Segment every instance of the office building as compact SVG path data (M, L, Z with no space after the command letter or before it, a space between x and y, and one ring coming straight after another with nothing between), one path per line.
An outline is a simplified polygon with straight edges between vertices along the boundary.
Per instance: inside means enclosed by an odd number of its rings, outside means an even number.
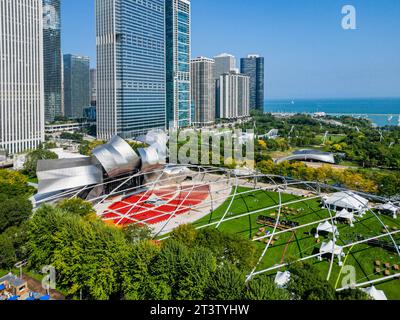
M44 141L44 91L43 68L43 33L42 0L16 0L8 1L0 0L0 149L4 149L11 154L16 154L35 148Z
M249 92L250 88L250 79L248 76L232 71L232 72L221 75L219 80L217 80L217 116L221 119L236 119L245 118L250 115L250 96Z
M214 80L218 80L222 74L230 73L232 71L236 70L236 59L233 55L225 53L223 53L213 58L215 62L214 73Z
M192 117L191 101L190 76L191 36L191 8L189 0L165 0L166 10L166 82L167 104L167 122L168 126L176 128L187 127L191 125Z
M214 60L204 57L200 57L195 59L191 60L191 89L192 103L195 114L194 121L196 125L207 125L215 123L215 92L214 69Z
M66 54L63 59L64 73L64 109L66 117L72 119L80 119L84 117L84 108L90 106L90 60L88 57Z
M45 122L53 122L55 118L63 115L62 102L62 79L61 34L60 1L61 0L42 0L43 10L43 42L44 94Z
M264 58L257 55L250 55L246 58L241 58L241 73L250 76L250 108L262 111L264 110Z
M165 50L165 7L164 0L96 0L97 64L97 137L106 140L117 134L126 139L145 134L150 130L156 128L165 129L166 125Z

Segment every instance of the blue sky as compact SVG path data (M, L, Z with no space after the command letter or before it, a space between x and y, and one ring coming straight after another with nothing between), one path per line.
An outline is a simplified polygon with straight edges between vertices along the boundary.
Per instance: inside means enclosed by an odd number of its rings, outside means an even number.
M211 57L222 52L233 53L238 59L250 53L258 53L266 58L266 99L381 97L400 97L400 0L224 0L192 0L192 57L201 55ZM62 0L63 52L88 55L92 58L92 65L95 66L95 31L94 0ZM342 30L341 25L341 7L347 4L355 6L357 13L357 30Z

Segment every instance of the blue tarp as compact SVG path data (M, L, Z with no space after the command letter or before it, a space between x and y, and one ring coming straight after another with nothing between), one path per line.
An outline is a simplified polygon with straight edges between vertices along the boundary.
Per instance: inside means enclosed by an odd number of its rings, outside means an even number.
M14 301L19 299L19 296L12 296L14 297L11 297L7 300L11 301Z
M49 295L45 295L41 297L40 296L39 300L50 300L50 296Z
M0 285L0 290L4 290L5 289L5 285L3 284Z
M24 300L28 301L32 301L37 300L33 297L28 297L28 298Z

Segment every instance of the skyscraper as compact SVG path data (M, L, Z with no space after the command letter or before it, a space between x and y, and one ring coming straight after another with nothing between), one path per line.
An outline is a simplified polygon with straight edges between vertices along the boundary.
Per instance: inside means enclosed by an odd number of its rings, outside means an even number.
M191 125L192 116L191 115L191 108L190 69L191 43L191 6L189 0L165 0L166 10L166 75L167 109L167 124L175 127L186 127Z
M246 58L241 58L241 73L250 76L250 109L256 109L260 111L264 111L264 58L257 55L250 55Z
M13 154L36 148L44 139L44 105L43 60L43 33L42 0L16 0L8 1L0 0L0 149L4 149Z
M215 62L214 75L214 79L217 80L223 74L230 73L231 71L236 70L236 59L233 55L225 53L223 53L213 58Z
M128 138L147 133L151 129L156 128L165 129L166 124L165 61L165 9L164 0L96 0L97 60L97 135L99 139L107 139L117 134L124 138Z
M196 124L205 125L215 123L215 92L214 69L214 60L204 57L200 57L195 59L191 60L191 90L192 102L195 114L194 121Z
M54 121L55 117L63 115L62 106L62 74L61 51L61 30L60 7L60 0L42 0L43 10L43 48L44 70L44 95L45 117L46 122L50 122Z
M90 60L88 57L66 54L63 59L64 71L64 102L65 116L72 119L79 119L83 118L84 114L83 112L84 108L90 106Z
M231 72L221 75L219 80L217 80L217 90L218 94L217 107L217 112L218 118L225 119L235 119L247 117L250 115L250 77L233 71L232 71Z

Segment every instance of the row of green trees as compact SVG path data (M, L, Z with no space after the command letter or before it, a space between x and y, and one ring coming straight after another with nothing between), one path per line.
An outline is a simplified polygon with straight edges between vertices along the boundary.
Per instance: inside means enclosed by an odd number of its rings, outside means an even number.
M257 167L263 174L274 174L294 178L300 180L313 181L317 181L322 183L334 185L368 193L386 196L394 196L400 194L400 174L393 171L378 171L350 169L335 169L328 165L323 165L320 167L310 167L303 163L299 162L285 162L277 164L270 160L257 162Z
M143 227L132 226L123 230L105 224L94 216L90 206L86 206L78 200L64 202L57 206L42 206L29 222L27 229L29 260L31 269L39 270L45 265L53 265L57 271L57 285L71 297L76 297L81 293L87 299L215 299L258 298L282 299L288 298L287 293L277 288L269 278L260 277L252 282L250 286L245 285L246 272L255 262L255 249L252 243L240 238L211 229L198 232L189 226L181 227L173 233L170 239L162 243L151 240L150 235Z

